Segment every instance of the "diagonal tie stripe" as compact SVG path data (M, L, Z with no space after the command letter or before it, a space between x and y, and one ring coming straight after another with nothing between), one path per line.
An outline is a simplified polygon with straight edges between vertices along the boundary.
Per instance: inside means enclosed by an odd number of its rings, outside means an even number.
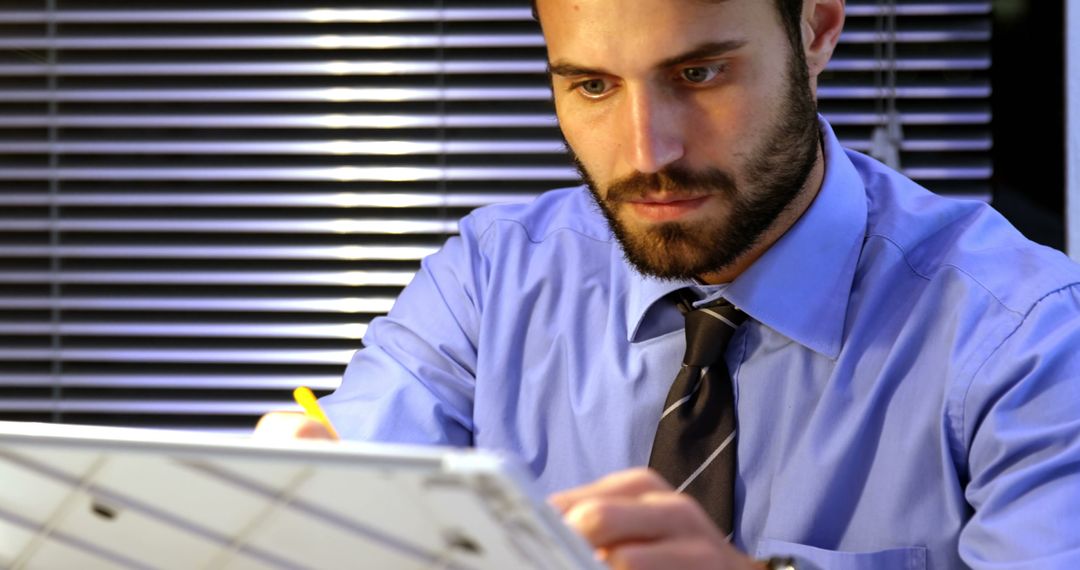
M686 351L683 364L669 390L654 440L649 465L666 478L676 489L696 498L725 534L732 532L736 441L736 419L732 384L723 355L732 336L747 316L725 300L716 304L692 310L687 302L682 306L686 320Z
M733 431L720 445L694 472L690 474L688 478L676 488L676 492L683 492L690 484L694 482L701 473L710 466L717 456L726 449L734 440L737 433Z
M689 401L695 393L696 393L708 371L708 367L704 367L698 377L698 380L690 392L666 408L660 418L662 422L668 415L676 410L683 404Z
M738 329L739 325L736 324L722 315L716 312L711 309L706 307L699 309L701 311L705 314L713 317L724 323L730 327L734 330Z

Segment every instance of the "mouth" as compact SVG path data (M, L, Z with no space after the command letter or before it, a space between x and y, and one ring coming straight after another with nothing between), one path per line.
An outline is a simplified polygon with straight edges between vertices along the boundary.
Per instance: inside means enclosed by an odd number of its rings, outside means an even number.
M631 210L641 218L655 222L673 221L687 215L703 206L710 196L683 196L666 194L658 194L630 200L627 203Z

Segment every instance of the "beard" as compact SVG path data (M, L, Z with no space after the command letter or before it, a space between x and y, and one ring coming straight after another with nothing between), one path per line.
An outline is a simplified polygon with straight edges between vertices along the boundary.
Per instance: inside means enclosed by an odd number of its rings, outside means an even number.
M764 234L801 193L817 160L820 133L817 121L817 107L809 83L809 76L802 46L798 44L788 61L787 91L781 101L776 123L772 125L758 148L754 148L741 179L753 188L740 187L734 174L718 168L688 169L675 163L653 174L636 173L614 182L602 194L581 162L567 146L575 165L621 246L627 261L640 273L663 279L688 280L727 268L758 244ZM618 216L618 207L627 201L658 191L691 197L714 195L728 204L726 216L703 223L665 222L639 230L630 229Z

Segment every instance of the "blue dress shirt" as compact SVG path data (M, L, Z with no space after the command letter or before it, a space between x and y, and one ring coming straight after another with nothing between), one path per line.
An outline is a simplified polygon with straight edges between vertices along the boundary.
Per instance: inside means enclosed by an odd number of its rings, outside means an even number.
M515 454L529 466L546 492L582 484L617 470L646 464L663 401L681 362L684 345L682 317L663 297L675 289L693 285L704 298L726 297L752 317L734 336L726 355L735 385L739 423L735 544L752 555L795 554L809 567L880 570L933 568L1080 569L1080 269L1058 252L1030 243L985 203L941 198L864 155L845 150L822 118L826 171L822 190L805 214L770 250L732 283L715 287L651 279L632 270L584 187L552 191L527 204L483 207L461 221L460 234L427 260L387 317L373 321L338 390L322 402L344 437L368 440L473 446Z

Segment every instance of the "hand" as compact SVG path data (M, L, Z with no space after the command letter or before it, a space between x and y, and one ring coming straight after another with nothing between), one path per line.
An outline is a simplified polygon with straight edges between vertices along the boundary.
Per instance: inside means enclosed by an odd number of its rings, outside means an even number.
M331 440L335 439L322 423L308 418L305 414L298 412L271 412L261 417L253 433L254 437L261 439L320 439Z
M566 522L584 536L597 551L598 557L616 570L682 569L741 570L759 570L761 566L731 546L698 503L686 494L677 493L656 471L639 468L613 474L587 485L552 495L549 500L563 515Z

